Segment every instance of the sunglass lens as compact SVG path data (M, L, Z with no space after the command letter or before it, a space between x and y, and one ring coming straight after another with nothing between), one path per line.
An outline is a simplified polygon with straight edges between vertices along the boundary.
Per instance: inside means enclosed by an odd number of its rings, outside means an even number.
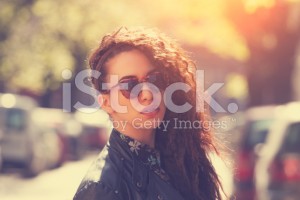
M121 83L124 87L121 88L121 91L125 98L126 97L128 99L130 98L130 94L132 90L139 82L137 79L128 79L121 82Z
M148 82L153 84L159 88L161 89L165 89L165 82L164 82L162 74L159 72L155 72L153 73L148 76L148 80L147 80Z

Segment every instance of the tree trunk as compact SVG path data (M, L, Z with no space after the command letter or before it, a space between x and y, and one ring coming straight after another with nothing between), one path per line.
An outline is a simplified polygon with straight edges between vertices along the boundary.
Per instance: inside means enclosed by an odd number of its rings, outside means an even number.
M267 49L261 46L250 43L248 45L251 52L251 55L247 63L248 70L249 98L249 106L253 106L271 104L281 104L286 103L292 100L292 73L295 63L295 59L297 47L298 36L295 34L290 34L286 32L282 32L280 33L276 33L277 42L276 47L271 49Z

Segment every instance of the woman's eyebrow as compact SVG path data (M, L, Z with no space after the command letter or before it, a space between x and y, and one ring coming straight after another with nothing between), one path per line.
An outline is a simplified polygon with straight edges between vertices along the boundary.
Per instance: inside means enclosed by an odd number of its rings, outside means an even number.
M137 76L132 75L129 75L122 77L119 81L126 79L127 79L137 78Z
M120 81L126 79L137 78L137 76L135 75L125 75L127 76L123 76L120 80ZM143 78L152 73L157 70L155 69L153 69L149 71Z

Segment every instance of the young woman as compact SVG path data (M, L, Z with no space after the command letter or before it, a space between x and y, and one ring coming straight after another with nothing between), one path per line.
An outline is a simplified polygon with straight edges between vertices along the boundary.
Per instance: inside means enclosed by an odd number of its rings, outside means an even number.
M169 38L156 30L141 28L130 29L122 28L103 37L101 43L92 53L89 59L89 64L92 71L91 79L94 87L99 91L98 101L102 109L108 113L112 121L113 128L109 141L83 180L73 200L108 200L112 199L145 200L150 199L187 200L210 200L221 199L221 193L222 187L214 168L208 157L209 152L217 150L212 134L202 123L206 122L205 114L196 110L197 98L196 94L195 65L181 48ZM198 122L195 127L193 122Z

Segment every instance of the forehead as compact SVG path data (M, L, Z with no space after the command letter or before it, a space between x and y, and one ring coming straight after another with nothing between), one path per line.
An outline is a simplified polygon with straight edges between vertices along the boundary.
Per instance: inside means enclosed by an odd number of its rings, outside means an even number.
M125 76L136 76L139 78L141 78L149 72L154 69L154 66L144 54L137 50L133 50L129 51L123 52L115 56L107 62L106 67L107 65L107 71L108 75L118 75L119 79L120 79Z

